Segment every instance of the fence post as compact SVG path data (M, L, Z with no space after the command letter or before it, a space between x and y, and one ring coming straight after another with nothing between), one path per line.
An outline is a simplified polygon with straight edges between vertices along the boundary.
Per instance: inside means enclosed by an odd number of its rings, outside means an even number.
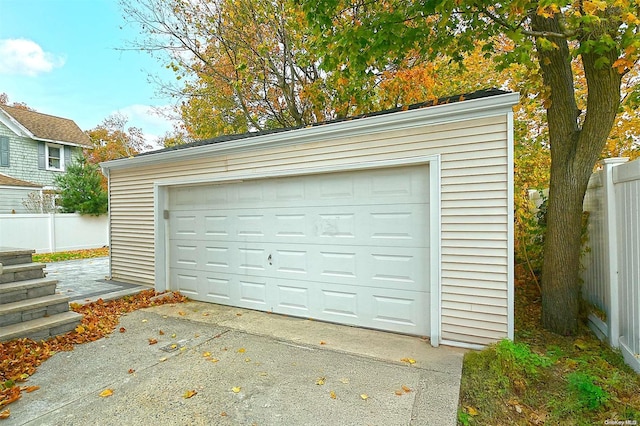
M55 236L55 213L51 212L52 213L49 213L49 247L51 253L55 252L56 245Z
M615 189L613 179L613 168L628 161L627 157L616 157L602 160L603 165L604 227L606 238L606 250L608 257L605 267L607 272L608 282L608 297L609 303L607 316L609 344L615 348L619 347L620 328L618 290L618 260L617 243L616 204Z

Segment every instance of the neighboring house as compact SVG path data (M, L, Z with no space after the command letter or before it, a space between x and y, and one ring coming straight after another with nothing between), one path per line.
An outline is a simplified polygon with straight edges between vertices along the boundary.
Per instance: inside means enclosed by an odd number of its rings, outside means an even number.
M4 174L0 173L0 213L19 213L25 211L22 201L28 198L30 193L43 190L41 185L13 178Z
M0 201L0 213L22 213L27 212L22 202L33 190L54 190L54 178L64 172L73 159L82 155L83 148L91 148L92 144L88 136L72 120L0 104Z
M301 128L216 138L102 163L103 170L109 179L110 213L110 275L113 280L150 285L159 290L177 290L192 299L301 317L429 337L432 345L447 344L476 348L514 335L513 131L513 107L518 101L518 94L488 90L347 120Z

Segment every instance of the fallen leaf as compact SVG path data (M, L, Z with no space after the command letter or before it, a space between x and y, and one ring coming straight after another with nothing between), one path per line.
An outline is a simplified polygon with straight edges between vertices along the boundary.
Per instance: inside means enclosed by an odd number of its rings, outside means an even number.
M171 336L171 338L176 338L177 334L176 336L176 333L173 333Z
M203 355L205 357L210 357L211 355L211 353L209 352L204 352Z
M351 379L346 378L343 378L339 379L340 382L344 384L349 384L350 380Z
M245 360L244 361L248 363L249 362L252 360L249 358L245 358Z
M324 341L320 341L320 345L324 345L327 343Z
M5 419L9 417L10 415L10 411L11 410L7 409L1 412L0 413L0 419Z
M30 393L39 389L40 389L40 386L29 386L22 389L29 393Z
M135 371L134 369L129 369L128 372L128 374L132 374L136 372Z
M573 346L580 350L586 350L588 347L587 343L580 339L576 339Z
M242 313L236 313L236 316L242 316Z
M85 328L81 325L78 325L75 329L75 331L79 334L81 334L85 332Z
M411 392L411 389L408 387L404 385L402 385L402 390L407 393Z
M236 351L239 353L244 353L246 352L245 348L240 348Z
M173 344L169 347L172 349L176 349L178 346L177 344Z
M201 315L203 316L208 316L211 314L207 312L206 312Z
M186 399L188 399L192 397L197 394L197 391L193 390L188 390L183 394L183 398Z
M166 333L162 330L159 330L159 335L163 335Z
M124 333L126 331L125 327L120 327L119 330L120 333Z
M469 415L474 416L475 416L479 415L479 411L475 408L472 406L464 406L464 407Z
M219 359L215 358L211 358L210 361L215 363L219 361Z
M325 383L325 377L321 377L316 380L316 385L324 385Z
M180 311L177 313L181 316L185 316L186 314L185 312L181 311Z
M232 390L232 392L237 393L239 393L241 391L241 387L233 387Z
M149 321L147 319L143 319L142 322L145 323Z
M227 416L227 413L224 411L220 413L220 416L225 417Z
M154 338L150 338L148 339L149 345L153 345L158 343L157 339Z
M411 358L402 358L401 361L403 362L407 362L405 363L411 364L411 365L416 363L416 360Z
M360 395L361 399L366 400L370 397L366 394L362 394Z
M114 394L112 389L105 389L98 395L101 397L108 397Z
M163 357L159 359L159 362L165 362L167 359L167 357Z
M396 390L395 393L395 395L399 396L404 395L404 392L401 390Z
M330 394L330 398L335 399L337 398L335 391L331 390L333 391L330 391L329 396Z

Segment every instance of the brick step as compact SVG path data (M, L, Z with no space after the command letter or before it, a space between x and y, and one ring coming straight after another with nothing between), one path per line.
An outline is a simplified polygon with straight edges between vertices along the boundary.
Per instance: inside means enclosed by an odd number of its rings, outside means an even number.
M31 262L27 263L12 265L7 265L3 264L3 272L0 276L0 284L11 282L43 278L45 275L43 269L47 266L43 263L34 263Z
M6 266L26 263L32 263L32 254L35 253L35 250L18 249L10 248L6 248L0 247L0 264L3 264L6 268Z
M56 294L46 296L13 302L0 305L0 327L4 327L9 325L32 320L38 318L55 315L69 310L69 298L66 296Z
M47 339L54 336L63 334L75 329L82 319L82 315L72 311L69 311L45 317L43 317L16 324L0 327L0 341L6 341L18 338L27 338L38 341Z
M0 284L0 304L3 304L55 294L57 279L40 278L38 279L26 280Z

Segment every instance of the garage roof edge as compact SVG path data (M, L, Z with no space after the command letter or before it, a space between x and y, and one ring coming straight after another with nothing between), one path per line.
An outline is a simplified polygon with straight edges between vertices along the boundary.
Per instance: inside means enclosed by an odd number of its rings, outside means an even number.
M229 153L253 150L264 147L295 145L310 142L318 142L332 138L354 136L366 133L372 133L446 122L458 121L479 116L493 115L510 110L519 101L519 94L515 93L493 90L480 97L469 99L464 94L449 98L451 103L417 104L406 109L396 109L370 114L356 118L324 123L301 128L279 129L273 131L229 136L225 138L203 141L177 149L172 149L148 152L134 157L118 159L100 163L103 170L124 169L149 164L157 164L198 157L208 153Z

